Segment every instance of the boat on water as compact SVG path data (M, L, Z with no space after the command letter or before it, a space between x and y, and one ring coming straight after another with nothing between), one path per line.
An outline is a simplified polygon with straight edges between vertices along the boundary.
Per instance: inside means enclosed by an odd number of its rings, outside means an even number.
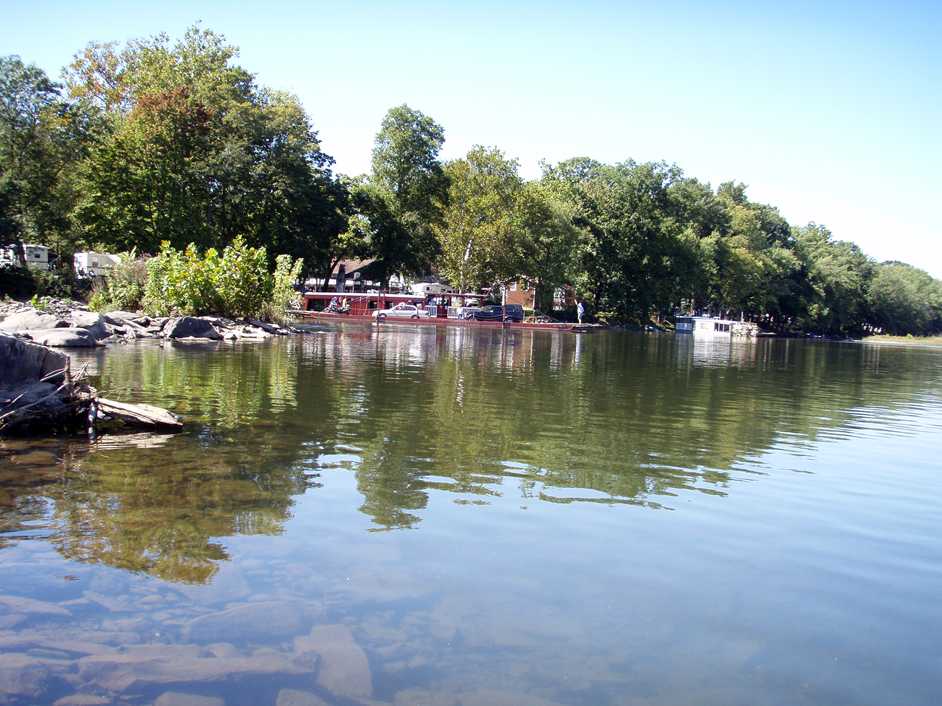
M733 336L754 337L758 335L758 325L751 322L738 321L706 316L675 316L675 334L686 335L717 337L729 337Z

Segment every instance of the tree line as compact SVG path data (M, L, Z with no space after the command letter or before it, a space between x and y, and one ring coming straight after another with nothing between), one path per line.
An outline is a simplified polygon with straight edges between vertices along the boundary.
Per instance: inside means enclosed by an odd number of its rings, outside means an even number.
M898 262L877 263L849 241L836 240L823 225L791 226L774 207L749 200L744 184L729 182L715 188L664 162L607 164L583 157L543 166L540 179L523 179L516 161L497 148L476 146L460 159L441 160L445 130L429 116L404 104L390 109L375 138L370 173L353 177L337 173L298 97L261 86L237 61L239 52L220 35L197 25L176 42L163 34L126 43L90 43L63 71L59 83L17 56L0 57L0 242L46 243L64 264L79 249L157 253L162 246L222 249L236 240L305 261L302 276L326 279L341 258L375 258L378 277L437 275L465 291L526 280L535 288L537 309L550 310L555 289L572 287L599 320L640 323L667 318L679 310L747 317L775 330L844 335L879 329L898 334L926 334L942 330L942 283L918 268Z

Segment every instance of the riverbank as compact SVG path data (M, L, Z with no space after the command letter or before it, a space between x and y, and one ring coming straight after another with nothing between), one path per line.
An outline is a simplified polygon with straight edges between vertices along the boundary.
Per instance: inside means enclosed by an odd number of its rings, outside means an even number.
M867 343L886 344L909 345L920 345L927 346L942 347L942 336L928 336L924 337L914 336L904 336L876 335L863 338L861 342Z
M275 335L285 335L301 332L295 328L253 319L231 319L219 316L197 316L151 317L139 312L111 311L102 313L93 311L84 303L66 299L46 299L38 307L34 303L11 300L0 302L0 330L30 341L55 348L83 348L150 338L207 341L260 341Z

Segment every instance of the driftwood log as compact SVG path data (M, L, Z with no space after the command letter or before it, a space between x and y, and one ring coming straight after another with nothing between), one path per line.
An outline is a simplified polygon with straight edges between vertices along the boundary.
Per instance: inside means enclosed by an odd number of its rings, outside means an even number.
M170 412L150 405L135 405L111 401L99 397L96 390L88 384L83 371L76 375L72 374L68 354L0 332L0 435L42 434L58 431L72 431L95 428L105 423L117 423L141 428L165 431L182 429L182 422Z

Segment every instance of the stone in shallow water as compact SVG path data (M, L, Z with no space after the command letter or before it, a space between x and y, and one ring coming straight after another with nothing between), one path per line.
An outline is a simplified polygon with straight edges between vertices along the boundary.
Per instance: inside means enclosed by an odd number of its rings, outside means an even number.
M225 706L224 700L216 697L210 697L179 692L164 692L155 702L154 706Z
M184 627L185 638L194 642L241 642L246 640L270 642L275 639L291 637L304 631L306 622L304 611L299 605L276 602L246 604L195 618Z
M61 666L65 664L17 653L0 654L0 703L11 701L15 703L23 699L29 699L31 703L40 703L40 698L46 690L55 665Z
M326 702L318 696L310 692L291 689L283 689L279 691L276 702L276 706L329 706Z
M420 688L409 688L396 693L394 700L395 706L459 706L458 698L453 693L442 691L433 691Z
M188 684L206 684L241 678L270 678L276 676L295 676L312 674L312 667L282 655L268 654L228 658L194 657L194 648L199 655L199 649L194 646L164 646L166 650L155 649L151 651L137 650L128 653L85 657L77 661L79 678L86 684L93 684L113 692L123 692L161 685Z
M5 595L0 595L0 606L6 607L9 611L29 615L63 616L67 617L71 615L69 611L55 604L25 597Z
M112 699L98 695L77 693L60 698L53 703L53 706L107 706L113 703Z
M301 655L313 653L320 657L321 665L318 674L318 684L334 694L349 698L368 697L372 695L372 681L370 668L366 654L356 642L347 626L339 624L314 627L309 635L296 638L294 642L296 652Z

